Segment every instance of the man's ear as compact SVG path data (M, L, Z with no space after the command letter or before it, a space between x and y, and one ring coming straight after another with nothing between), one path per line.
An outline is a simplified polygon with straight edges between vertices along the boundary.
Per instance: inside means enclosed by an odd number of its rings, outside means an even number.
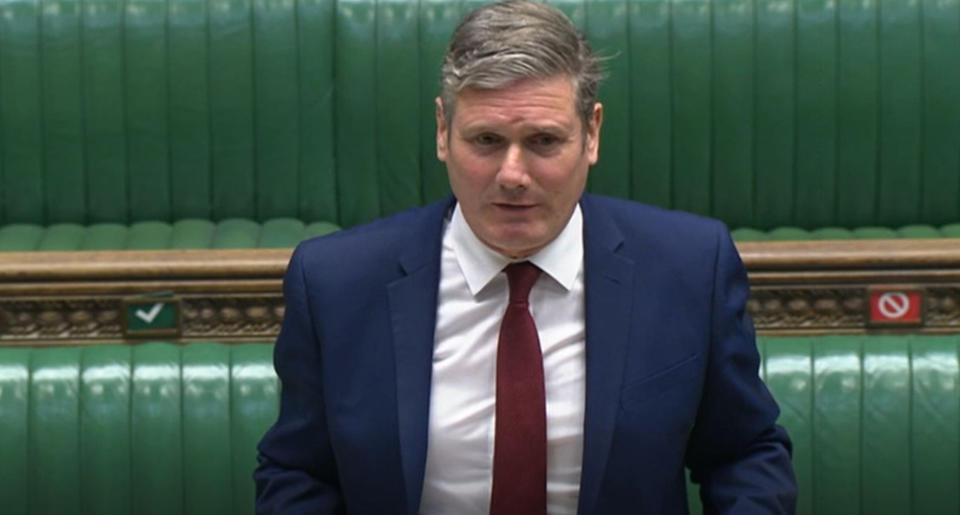
M435 100L436 110L436 123L437 127L436 138L436 146L437 158L442 162L446 162L448 147L448 128L446 122L444 107L442 99L438 96Z
M589 165L597 163L599 152L600 132L603 121L603 105L598 102L595 105L588 124L587 131L586 150L588 154Z

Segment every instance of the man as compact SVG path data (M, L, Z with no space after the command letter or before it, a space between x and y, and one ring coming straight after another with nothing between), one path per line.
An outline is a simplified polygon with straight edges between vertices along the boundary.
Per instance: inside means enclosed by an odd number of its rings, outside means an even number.
M789 439L775 423L779 410L758 376L758 358L751 324L743 313L748 290L745 273L725 228L719 222L583 193L589 167L597 161L603 108L596 100L600 69L585 40L559 11L538 3L508 2L480 8L467 16L455 32L444 61L441 97L436 102L438 158L446 163L454 199L300 244L285 276L286 319L275 349L275 364L283 386L279 419L260 444L260 466L256 473L260 513L439 514L659 514L687 512L684 469L690 467L707 513L792 513L795 494Z

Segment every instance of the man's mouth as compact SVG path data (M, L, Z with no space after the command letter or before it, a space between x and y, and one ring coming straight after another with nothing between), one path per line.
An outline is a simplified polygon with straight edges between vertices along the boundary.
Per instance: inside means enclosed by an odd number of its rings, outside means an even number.
M494 203L494 207L495 206L506 211L515 212L520 212L531 209L536 206L533 204L505 203Z

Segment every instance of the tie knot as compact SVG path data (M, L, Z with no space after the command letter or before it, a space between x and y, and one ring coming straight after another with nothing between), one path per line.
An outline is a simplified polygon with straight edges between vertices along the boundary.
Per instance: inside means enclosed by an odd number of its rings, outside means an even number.
M509 303L515 303L526 304L531 290L541 272L539 268L528 261L513 263L505 267L509 285Z

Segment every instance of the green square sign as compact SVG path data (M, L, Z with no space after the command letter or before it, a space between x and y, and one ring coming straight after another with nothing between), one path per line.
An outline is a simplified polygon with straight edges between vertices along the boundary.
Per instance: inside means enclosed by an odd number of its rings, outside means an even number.
M126 335L131 337L144 336L178 336L180 332L180 299L139 297L125 300L124 317Z

